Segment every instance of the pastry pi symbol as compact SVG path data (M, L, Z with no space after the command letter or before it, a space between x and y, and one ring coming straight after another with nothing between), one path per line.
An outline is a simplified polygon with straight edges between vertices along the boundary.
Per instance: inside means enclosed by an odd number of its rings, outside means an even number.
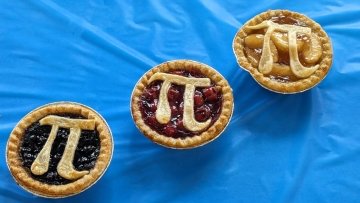
M274 31L287 32L288 34L289 51L290 61L290 67L293 73L300 78L304 78L308 77L316 71L320 67L317 65L310 67L305 67L300 63L298 55L297 44L297 33L303 33L309 35L311 34L311 29L309 28L299 26L283 24L282 25L275 23L271 21L266 21L254 26L248 26L245 28L255 30L267 28L264 38L263 46L262 50L263 52L260 59L258 68L261 73L266 74L270 73L272 69L273 65L273 59L272 54L270 48L270 37Z
M155 115L158 122L162 124L165 124L169 122L171 118L171 111L169 103L167 98L167 94L172 83L179 85L185 85L184 98L184 105L183 124L185 128L191 131L198 131L202 130L207 127L211 123L211 118L204 122L196 122L194 115L194 95L196 87L207 87L211 85L211 82L209 78L190 78L172 74L160 73L156 73L150 78L149 83L156 80L162 80L163 82L160 92L159 101L157 106L156 115Z
M70 180L74 180L79 178L89 173L89 171L79 171L75 170L72 163L74 158L75 151L81 134L81 130L95 130L95 121L87 119L73 119L67 118L51 115L50 115L43 118L39 121L41 125L52 125L51 131L47 140L44 146L31 166L31 172L36 175L43 175L48 171L50 159L50 155L51 149L57 134L59 127L64 128L69 128L70 131L63 155L57 167L57 171L60 176L66 179Z

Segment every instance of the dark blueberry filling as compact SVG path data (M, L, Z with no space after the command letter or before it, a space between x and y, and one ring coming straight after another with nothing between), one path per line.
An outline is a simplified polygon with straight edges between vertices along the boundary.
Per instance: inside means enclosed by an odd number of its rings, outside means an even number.
M207 130L208 128L198 132L193 132L186 129L183 125L183 114L184 104L183 97L185 89L184 86L172 84L168 92L168 99L171 110L171 121L167 124L161 124L156 120L155 115L162 81L154 81L145 88L144 92L141 96L139 104L143 119L150 128L163 135L175 138L183 138L195 136ZM212 119L209 127L218 119L221 112L222 102L222 96L221 89L212 83L211 86L204 88L196 88L194 98L194 105L195 119L199 122L203 122L210 118ZM203 75L198 71L194 70L190 71L177 70L169 73L188 77L205 78L207 77Z
M30 169L33 162L34 161L46 142L52 127L48 125L41 126L39 122L35 122L26 129L22 145L20 149L20 156L23 162L23 166L27 169L33 178L39 181L54 185L64 185L73 182L72 180L68 180L58 175L56 168L63 154L69 133L70 129L60 128L59 129L51 150L49 168L45 174L37 176L31 173ZM98 131L94 130L82 130L77 148L76 149L73 164L76 170L88 170L93 169L100 151L100 141ZM85 118L81 116L67 113L65 114L56 114L59 116L77 119Z

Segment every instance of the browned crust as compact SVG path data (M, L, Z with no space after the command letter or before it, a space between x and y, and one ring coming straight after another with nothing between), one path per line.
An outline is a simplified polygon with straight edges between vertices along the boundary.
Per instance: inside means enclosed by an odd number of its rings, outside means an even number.
M330 39L326 33L319 24L314 21L308 17L302 14L290 11L284 10L270 10L257 15L244 24L242 28L238 31L234 39L233 44L233 49L239 65L250 73L255 80L261 85L267 89L280 93L295 93L304 91L309 89L318 84L327 74L331 66L333 54L332 47ZM299 80L295 82L283 83L273 80L259 72L257 67L253 67L250 62L245 55L244 50L244 39L247 35L245 27L251 25L255 25L260 23L271 18L271 17L280 15L281 14L288 15L300 20L306 23L312 30L312 32L316 33L322 42L323 50L322 60L318 63L320 68L314 72L314 74L307 78Z
M225 78L224 78L215 70L209 66L195 61L187 60L176 60L174 61L169 61L156 66L143 75L135 87L132 95L131 106L132 115L135 123L141 132L155 143L171 148L181 149L192 148L203 145L215 139L225 128L230 120L233 110L233 99L232 90ZM196 69L208 77L218 86L222 87L223 103L221 113L217 121L206 131L197 136L189 137L184 139L168 137L160 134L153 130L146 124L144 122L138 105L140 97L148 83L148 81L152 75L158 72L167 72L173 70L180 70L178 69L187 70Z
M11 173L17 183L25 189L35 194L40 196L57 198L74 195L86 189L98 180L106 169L110 162L113 149L113 143L111 133L106 123L98 113L89 108L79 104L68 102L70 103L55 103L43 106L31 112L24 117L20 121L13 130L9 138L7 145L7 163ZM19 155L20 148L23 138L25 130L33 123L46 116L55 113L73 113L80 114L86 118L95 119L96 127L99 133L100 141L100 153L94 168L90 170L90 173L73 182L65 185L52 185L40 182L32 178L28 171L22 166L22 161Z

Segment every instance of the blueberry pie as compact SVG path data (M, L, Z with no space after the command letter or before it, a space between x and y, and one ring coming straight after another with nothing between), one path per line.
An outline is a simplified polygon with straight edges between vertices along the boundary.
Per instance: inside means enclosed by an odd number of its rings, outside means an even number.
M139 81L135 87L132 95L131 104L132 116L138 128L149 138L153 141L161 145L172 148L193 148L204 144L214 139L224 130L228 123L232 114L233 108L233 100L232 91L227 81L219 73L209 66L194 61L186 60L177 60L163 63L153 68L144 75Z
M112 135L108 126L103 118L96 112L88 107L80 104L67 102L59 102L46 105L38 108L23 117L13 130L9 138L7 146L7 162L11 173L18 184L26 190L32 193L40 196L57 198L64 197L76 194L86 189L96 182L102 175L109 164L112 155L113 147Z
M249 20L237 33L234 39L233 48L239 64L252 75L257 82L264 87L273 91L281 93L295 93L304 91L311 88L320 82L327 74L332 63L332 49L330 39L320 25L304 15L294 12L283 10L271 10L260 14Z

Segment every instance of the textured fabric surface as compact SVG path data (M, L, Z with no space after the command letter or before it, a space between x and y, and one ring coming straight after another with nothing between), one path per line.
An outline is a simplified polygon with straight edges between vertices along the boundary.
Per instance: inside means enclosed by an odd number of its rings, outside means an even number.
M63 0L53 1L47 0L27 1L0 0L0 202L171 202L350 202L360 202L360 124L359 120L360 86L360 1L347 1L343 0L265 1L214 0L174 1L114 1L102 0L80 1ZM79 195L61 200L49 200L33 196L16 185L8 170L5 159L5 147L9 134L18 121L27 113L38 106L54 101L76 101L92 107L105 117L113 132L115 147L112 163L102 179L89 189ZM227 129L217 140L203 147L191 150L170 150L152 143L139 132L133 123L129 109L130 94L137 80L151 67L165 61L175 59L191 59L205 63L213 67L226 77L234 91L235 108L233 117ZM325 80L313 89L300 94L284 95L273 93L262 88L244 71L237 65L232 49L232 40L239 27L253 16L269 9L287 9L303 13L321 24L332 40L334 53L333 67Z

